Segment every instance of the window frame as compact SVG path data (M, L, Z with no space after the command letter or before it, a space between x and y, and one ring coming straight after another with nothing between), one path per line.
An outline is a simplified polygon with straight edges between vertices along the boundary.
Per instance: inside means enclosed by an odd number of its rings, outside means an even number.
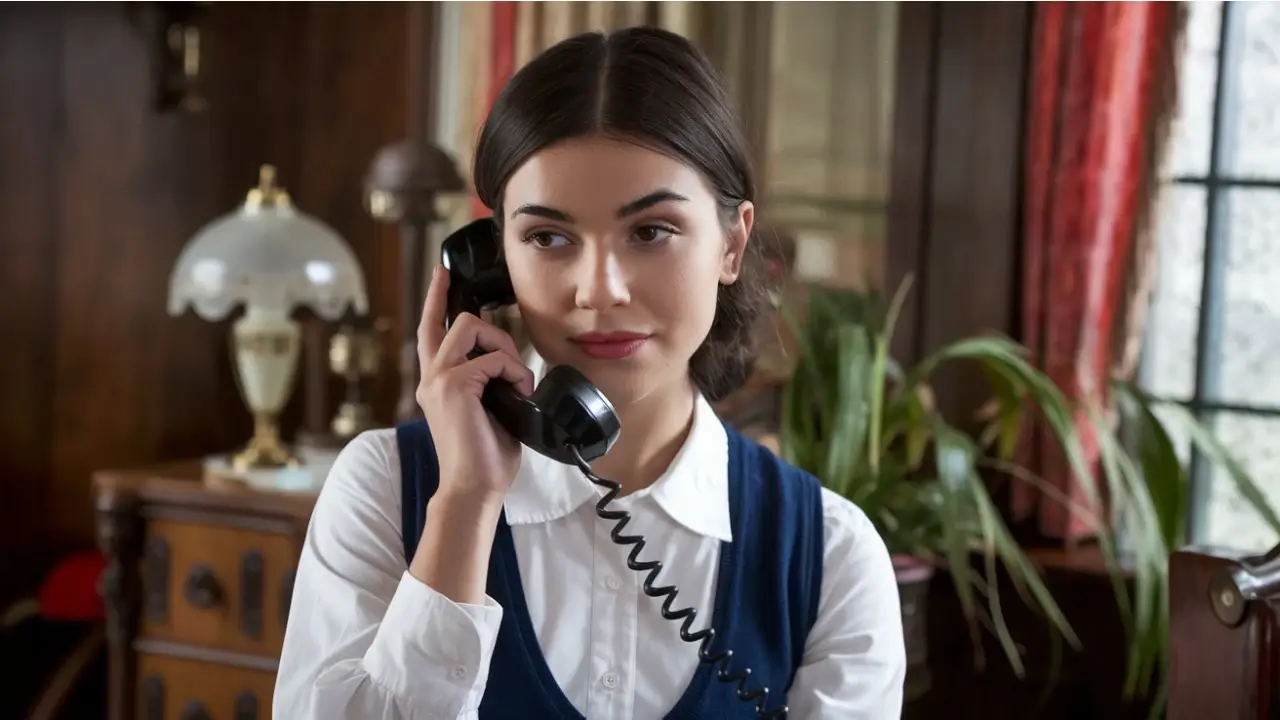
M1236 8L1237 0L1224 0L1220 9L1210 128L1208 171L1206 175L1176 175L1169 181L1175 186L1204 188L1205 218L1201 287L1195 342L1194 386L1191 398L1155 396L1158 401L1182 406L1192 413L1198 422L1212 428L1215 417L1225 414L1280 418L1280 404L1240 404L1215 400L1221 396L1222 351L1210 352L1210 348L1220 348L1225 324L1225 302L1231 227L1225 211L1228 192L1235 189L1266 189L1280 192L1280 174L1274 177L1241 177L1224 172L1223 159L1235 156L1238 125L1236 115L1240 110L1238 74L1242 66L1245 15ZM1188 468L1189 498L1187 536L1195 543L1206 538L1213 466L1192 443ZM1148 357L1144 354L1139 375L1140 383L1145 379Z

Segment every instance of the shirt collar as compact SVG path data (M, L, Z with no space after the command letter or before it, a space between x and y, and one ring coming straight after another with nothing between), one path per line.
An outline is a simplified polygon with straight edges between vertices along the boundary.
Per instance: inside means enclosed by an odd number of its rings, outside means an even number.
M707 400L699 394L695 406L694 420L688 438L665 473L650 487L614 501L611 505L624 509L650 498L672 519L695 533L727 542L732 539L728 502L727 437L724 427ZM594 502L605 493L589 481L574 467L557 462L523 447L520 468L504 503L507 522L513 526L550 522L570 514L589 501ZM540 383L547 365L532 352L528 364Z

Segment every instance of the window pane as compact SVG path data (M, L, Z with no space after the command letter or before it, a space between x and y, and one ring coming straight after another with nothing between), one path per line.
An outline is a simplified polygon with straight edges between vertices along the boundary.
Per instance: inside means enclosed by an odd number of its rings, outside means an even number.
M1275 443L1280 434L1280 417L1221 413L1211 423L1211 428L1220 441L1244 467L1263 492L1273 508L1280 507L1280 444ZM1204 543L1247 551L1265 551L1276 545L1277 537L1238 494L1230 477L1218 468L1213 466L1204 480L1209 481Z
M1220 370L1206 384L1210 400L1221 400L1235 404L1280 406L1280 191L1267 189L1233 189L1224 191L1218 225L1218 242L1223 244L1221 256L1227 262L1221 322L1223 326L1217 346L1206 350L1217 355L1215 364Z
M798 248L809 272L803 279L859 287L867 280L878 285L882 276L893 124L898 8L896 3L771 3L771 49L764 186L766 199L760 212L769 222L798 234Z
M1194 390L1195 352L1202 278L1206 207L1206 191L1202 186L1165 186L1160 196L1156 226L1158 262L1155 290L1147 322L1140 378L1142 386L1150 392L1161 397L1190 399Z
M1170 170L1174 175L1208 175L1219 32L1222 2L1191 2L1187 7L1186 46L1181 59L1178 96L1179 100L1178 112L1173 124L1169 156Z
M770 196L817 198L885 202L887 197L892 138L897 15L896 3L776 3L772 12L772 55L765 183Z
M1225 56L1228 63L1224 80L1224 119L1221 139L1222 175L1280 178L1280 2L1233 2Z

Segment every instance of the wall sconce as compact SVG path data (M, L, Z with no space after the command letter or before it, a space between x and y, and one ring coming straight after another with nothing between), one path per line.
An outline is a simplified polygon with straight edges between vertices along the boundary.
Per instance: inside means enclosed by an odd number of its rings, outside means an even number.
M150 45L152 72L156 82L155 97L156 109L161 112L203 113L208 107L208 101L204 91L207 53L207 15L212 2L177 2L160 2L131 3L127 8L133 20L146 36Z

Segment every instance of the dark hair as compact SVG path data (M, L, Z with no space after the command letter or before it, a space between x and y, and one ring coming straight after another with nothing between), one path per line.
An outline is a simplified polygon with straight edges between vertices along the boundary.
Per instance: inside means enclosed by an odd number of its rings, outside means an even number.
M501 195L511 175L534 153L563 140L594 135L617 137L667 154L700 171L712 187L728 221L743 201L755 201L755 182L747 145L732 101L708 60L686 38L657 28L638 27L610 33L594 32L575 36L550 47L517 72L497 98L482 129L476 149L473 176L477 195L502 223ZM715 316L708 335L689 363L692 381L711 400L719 400L744 385L755 360L754 330L765 296L759 248L753 238L747 245L737 282L719 287Z

